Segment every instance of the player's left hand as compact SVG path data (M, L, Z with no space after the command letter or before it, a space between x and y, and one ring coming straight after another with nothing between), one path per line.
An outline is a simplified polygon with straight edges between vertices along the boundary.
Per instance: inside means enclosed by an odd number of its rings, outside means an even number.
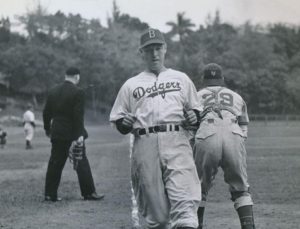
M123 119L122 124L126 127L131 128L136 120L136 117L131 114L127 114Z
M188 111L184 111L184 116L185 118L188 123L188 124L193 125L195 125L196 124L198 120L197 121L197 116L195 112L192 110L186 110Z
M84 139L84 137L83 136L79 136L77 140L76 141L77 144L79 145L83 145Z

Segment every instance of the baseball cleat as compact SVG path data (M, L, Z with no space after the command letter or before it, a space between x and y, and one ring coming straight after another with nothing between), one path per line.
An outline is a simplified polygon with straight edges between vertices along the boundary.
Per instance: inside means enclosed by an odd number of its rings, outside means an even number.
M97 201L103 199L104 197L103 193L102 195L99 195L95 192L89 195L84 196L84 200L93 200Z

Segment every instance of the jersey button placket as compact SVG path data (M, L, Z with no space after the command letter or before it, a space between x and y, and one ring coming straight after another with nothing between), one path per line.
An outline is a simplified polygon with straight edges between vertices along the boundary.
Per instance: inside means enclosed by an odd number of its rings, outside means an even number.
M158 94L155 98L154 96L154 110L155 110L153 123L156 125L163 124L159 122L160 115L159 117L159 112L162 112L160 105L161 94L160 94L158 90ZM161 144L161 138L163 135L159 132L157 133L156 133L158 148L158 154L160 159L160 163L162 163L162 159ZM159 78L160 74L157 76L156 77L155 82L158 88L159 82Z

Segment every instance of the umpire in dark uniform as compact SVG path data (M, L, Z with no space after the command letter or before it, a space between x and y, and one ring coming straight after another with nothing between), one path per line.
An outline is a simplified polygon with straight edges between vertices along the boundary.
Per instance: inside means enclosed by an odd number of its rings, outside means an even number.
M44 128L47 136L51 138L52 147L46 175L45 190L45 201L58 201L62 199L57 196L57 192L61 178L62 171L68 157L70 147L73 141L84 146L84 141L88 136L87 132L84 127L84 91L75 85L79 84L80 76L80 70L74 67L72 67L66 70L65 81L61 84L53 88L49 93L43 112ZM101 200L105 195L98 195L96 192L94 183L89 163L85 151L85 146L83 152L82 160L79 161L76 171L78 176L81 194L85 200Z

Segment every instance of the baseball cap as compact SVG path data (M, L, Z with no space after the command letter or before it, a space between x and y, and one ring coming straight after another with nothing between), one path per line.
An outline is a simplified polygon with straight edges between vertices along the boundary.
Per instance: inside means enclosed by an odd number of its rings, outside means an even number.
M163 34L157 29L149 28L141 35L140 40L140 48L142 48L148 45L153 44L165 44L165 40Z
M72 76L80 74L80 70L78 68L74 67L70 67L66 70L65 74L68 76Z
M33 108L33 105L31 103L27 103L26 106L27 109L29 109Z
M224 78L222 75L222 70L221 66L215 63L208 63L204 68L204 72L203 81L206 87L207 86L220 86L224 85Z

